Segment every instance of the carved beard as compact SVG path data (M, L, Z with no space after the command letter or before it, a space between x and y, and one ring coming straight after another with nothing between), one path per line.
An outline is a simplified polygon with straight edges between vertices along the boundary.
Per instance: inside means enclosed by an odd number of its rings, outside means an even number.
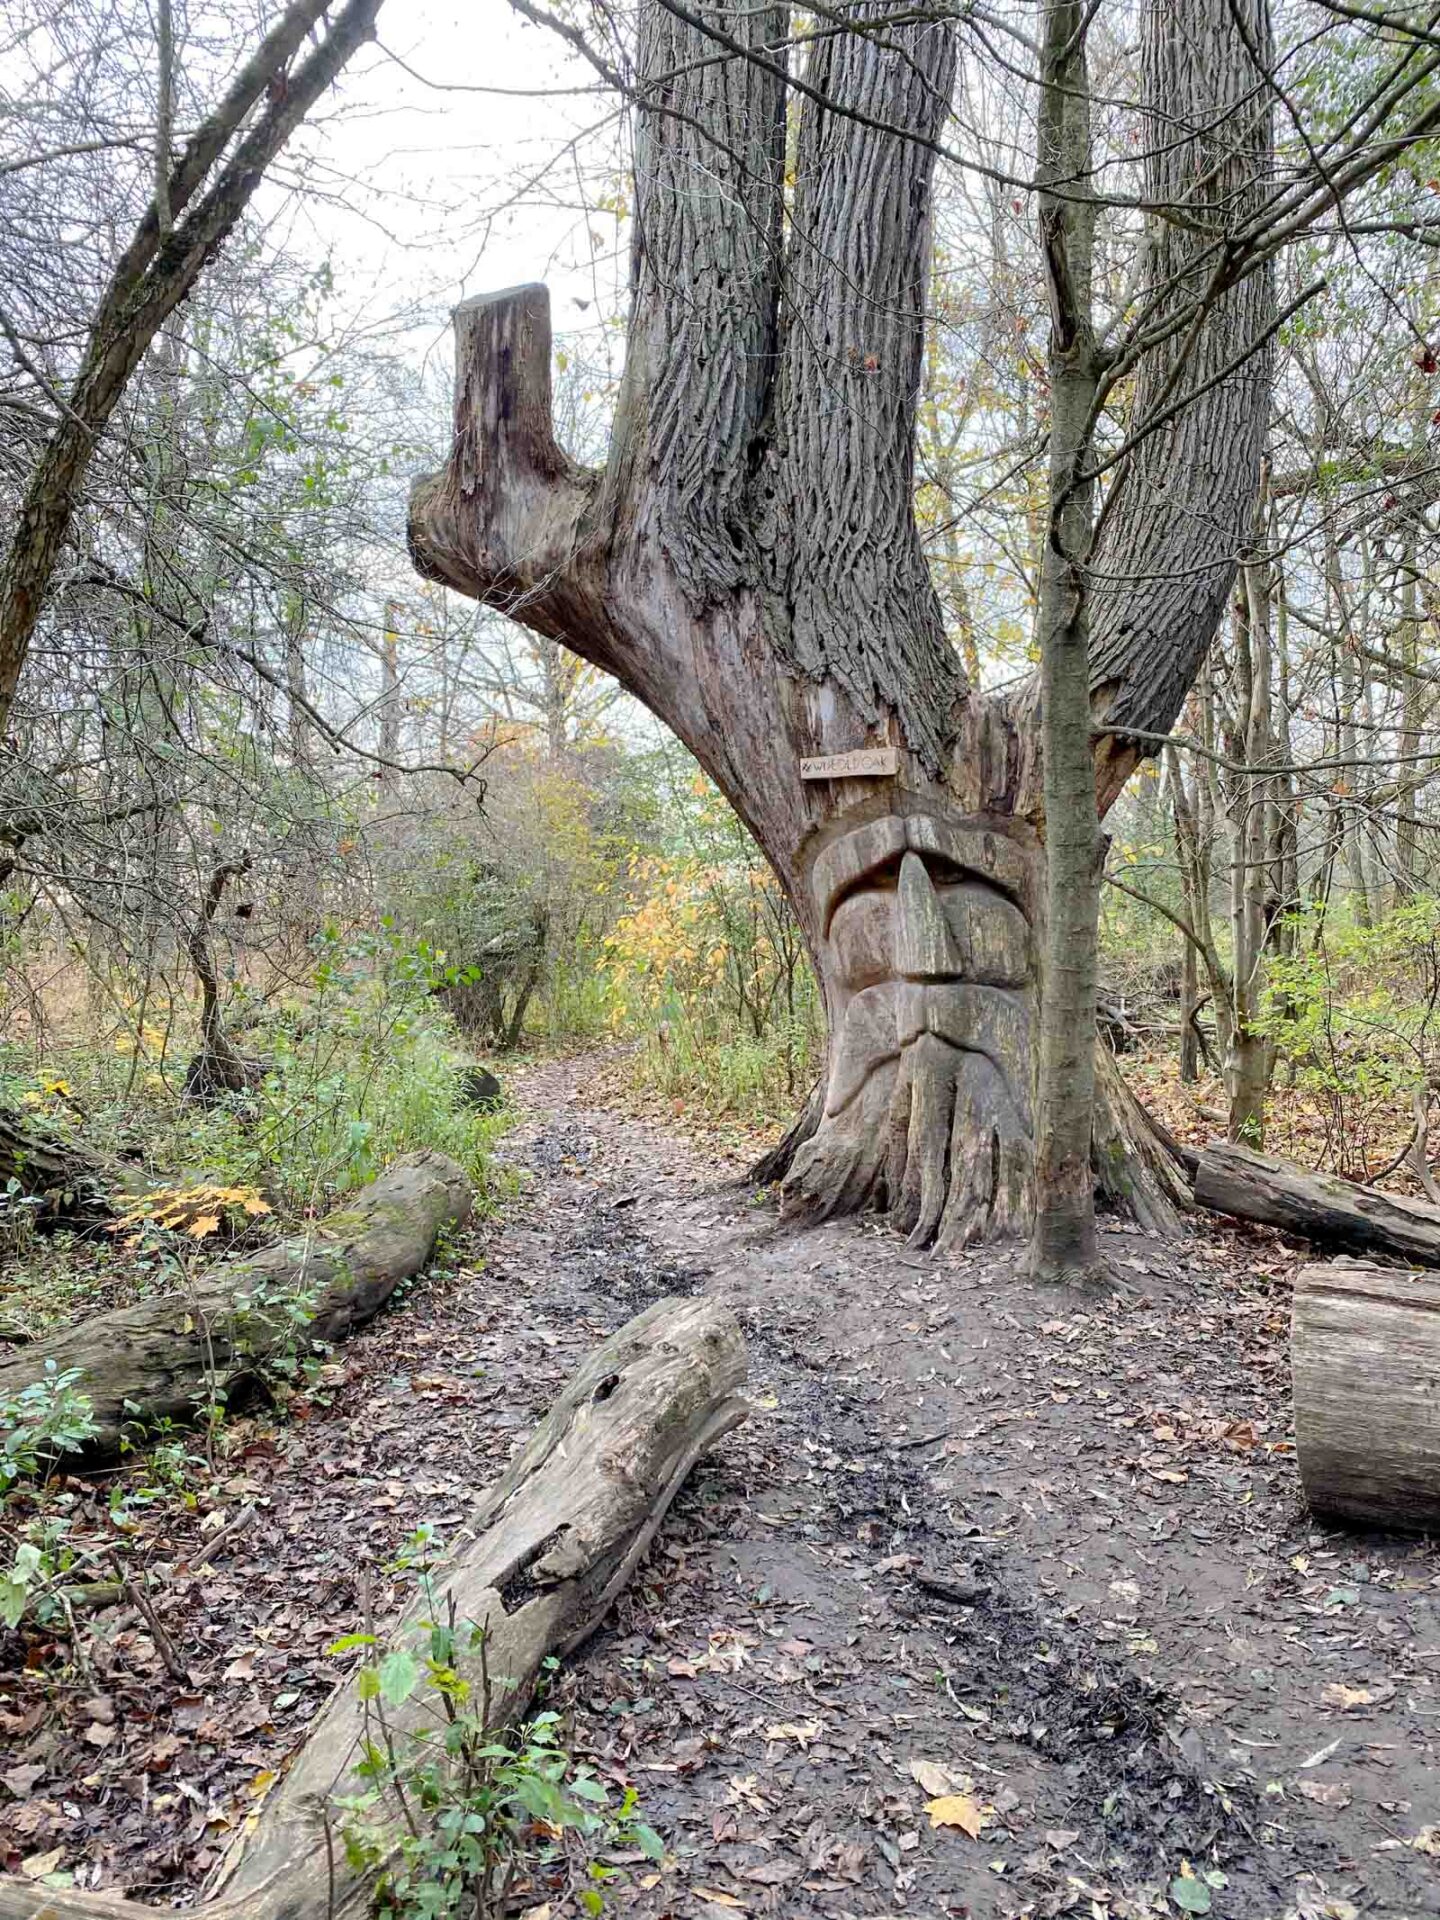
M824 1116L814 1138L798 1153L786 1190L787 1200L823 1215L872 1202L889 1210L912 1244L958 1244L1028 1231L1032 1204L1033 1130L1031 1087L1035 1001L1029 924L1021 906L1031 878L1028 854L1001 834L930 815L870 821L827 845L813 862L811 881L824 932L824 965L837 1016Z

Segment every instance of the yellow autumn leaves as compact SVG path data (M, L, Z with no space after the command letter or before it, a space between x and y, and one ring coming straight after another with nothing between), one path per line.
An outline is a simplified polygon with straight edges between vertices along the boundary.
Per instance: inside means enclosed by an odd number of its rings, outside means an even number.
M126 1245L135 1245L144 1229L150 1227L181 1233L198 1241L216 1232L227 1216L257 1217L273 1211L255 1186L198 1185L182 1188L158 1189L134 1201L110 1229L131 1236Z

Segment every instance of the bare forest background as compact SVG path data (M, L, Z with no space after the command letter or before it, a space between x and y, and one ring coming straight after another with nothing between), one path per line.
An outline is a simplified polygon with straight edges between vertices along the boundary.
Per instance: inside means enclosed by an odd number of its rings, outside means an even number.
M334 231L397 222L380 186L338 180L321 118L150 343L99 443L9 719L0 832L6 1096L64 1132L81 1125L116 1150L240 1174L279 1164L297 1193L341 1186L436 1127L445 1075L470 1053L623 1041L623 1076L683 1112L758 1133L787 1119L820 1070L824 1036L802 940L767 868L695 765L606 676L502 617L414 579L403 546L408 477L442 458L449 403L441 332L451 284L390 304L350 286ZM1281 327L1253 548L1174 738L1143 764L1111 820L1102 921L1102 1013L1129 1072L1182 1136L1218 1129L1353 1177L1429 1183L1422 1156L1403 1157L1436 1084L1440 946L1435 857L1437 374L1432 152L1421 145L1388 171L1384 232L1336 225L1283 255L1279 307L1322 274L1327 288ZM1033 98L1002 58L962 62L953 113L984 171L938 173L918 428L916 509L949 636L973 683L993 690L1030 672L1046 522L1047 296L1027 202L1003 177L1028 140ZM3 485L17 504L68 386L117 241L152 194L157 29L149 7L106 24L79 9L14 21L5 55ZM483 285L486 234L537 235L566 276L554 356L559 434L579 460L605 446L621 358L630 221L626 129L590 68L571 63L585 111L577 137L476 187L467 224ZM226 1027L264 1068L259 1117L183 1103L205 997L196 933L208 949ZM239 24L183 19L164 113L183 127L245 47ZM1302 74L1305 112L1340 116L1356 76L1322 38ZM1132 48L1100 32L1097 87L1123 94ZM372 47L351 109L386 124L371 98L391 59ZM462 104L431 94L468 120L485 111L479 81ZM28 1198L15 1188L8 1230L24 1239Z

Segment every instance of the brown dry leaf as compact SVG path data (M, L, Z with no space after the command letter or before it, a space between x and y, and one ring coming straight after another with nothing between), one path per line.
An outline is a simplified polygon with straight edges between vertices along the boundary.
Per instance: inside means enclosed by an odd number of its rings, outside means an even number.
M1329 1684L1322 1689L1320 1698L1323 1704L1345 1710L1352 1710L1381 1703L1389 1699L1395 1691L1393 1684L1387 1682L1375 1683L1366 1687L1352 1687L1339 1682Z
M1350 1788L1341 1782L1323 1782L1301 1781L1298 1786L1301 1795L1314 1803L1341 1811L1350 1805L1353 1796Z
M963 1792L970 1784L968 1776L957 1775L953 1770L933 1761L918 1759L910 1761L908 1770L911 1776L928 1796L937 1797Z
M951 1827L960 1829L973 1839L978 1839L993 1819L993 1808L979 1806L970 1796L963 1794L946 1794L930 1800L925 1807L934 1828Z
M810 1720L798 1723L774 1723L765 1729L766 1741L780 1741L793 1740L804 1749L823 1732L820 1722Z
M29 1856L20 1862L20 1872L27 1877L38 1880L57 1870L64 1853L63 1847L57 1847L49 1851Z
M113 1743L116 1737L116 1731L114 1727L96 1721L87 1726L83 1737L88 1744L101 1749L106 1748Z
M747 1911L745 1902L726 1892L701 1885L692 1887L691 1892L695 1898L729 1909L741 1911Z
M219 1214L204 1214L192 1221L185 1231L189 1237L200 1239L217 1230L220 1224Z

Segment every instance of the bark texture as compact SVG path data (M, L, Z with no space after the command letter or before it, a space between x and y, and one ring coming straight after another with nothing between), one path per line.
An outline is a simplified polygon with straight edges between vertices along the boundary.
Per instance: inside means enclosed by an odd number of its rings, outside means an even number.
M1382 1253L1440 1267L1440 1207L1402 1196L1391 1195L1326 1174L1313 1173L1235 1143L1208 1147L1199 1157L1194 1196L1198 1205L1284 1229L1326 1247L1357 1253Z
M1440 1278L1382 1267L1315 1265L1302 1270L1295 1284L1291 1350L1298 1462L1305 1496L1313 1510L1365 1525L1428 1533L1440 1529L1440 1400L1435 1391L1440 1372Z
M1048 0L1042 44L1037 183L1051 320L1048 356L1051 396L1048 523L1041 572L1039 610L1042 780L1047 855L1038 1095L1037 1200L1030 1256L1033 1271L1045 1278L1084 1280L1098 1269L1092 1169L1099 890L1105 855L1095 796L1089 684L1090 582L1094 487L1089 471L1101 366L1093 325L1092 274L1095 208L1089 189L1091 154L1086 17L1081 0Z
M458 1622L483 1626L493 1726L502 1727L522 1713L544 1658L569 1653L596 1628L639 1561L695 1460L744 1418L745 1347L729 1309L707 1300L667 1299L648 1308L589 1356L501 1479L484 1496L457 1538L461 1542L402 1624L401 1636L454 1611ZM370 1732L354 1684L343 1682L220 1874L219 1892L197 1910L217 1920L358 1920L372 1909L373 1885L350 1868L339 1836L344 1816L331 1802L357 1786L349 1775ZM155 1908L112 1894L52 1890L7 1877L0 1881L0 1920L141 1920ZM394 1744L433 1720L436 1708L422 1689L386 1717ZM479 1656L466 1657L467 1677L480 1689Z
M1100 740L1097 758L1102 813L1146 749L1124 738L1125 727L1164 733L1178 713L1221 619L1251 530L1268 412L1272 350L1263 340L1276 306L1268 267L1231 285L1235 263L1226 242L1260 212L1272 182L1271 88L1256 67L1272 58L1267 0L1199 0L1181 7L1155 0L1144 11L1142 44L1146 199L1177 210L1177 216L1152 222L1131 431L1164 421L1131 455L1099 536L1091 570L1093 597L1090 675L1097 715L1119 731ZM1148 351L1143 340L1169 330L1168 337Z
M375 1315L399 1283L424 1267L441 1229L464 1222L471 1204L470 1183L461 1169L445 1156L428 1150L398 1159L380 1178L316 1224L310 1233L212 1271L187 1292L112 1311L36 1342L0 1366L0 1402L44 1377L47 1361L61 1371L79 1369L77 1387L91 1398L97 1431L85 1446L86 1456L113 1457L123 1437L160 1420L192 1421L220 1393L230 1398L278 1357L340 1340Z
M912 511L914 415L923 344L931 172L954 78L956 20L894 21L867 32L865 5L810 44L786 201L787 15L783 8L646 0L641 7L633 311L620 405L605 469L580 471L555 443L551 413L548 299L535 285L469 302L457 311L455 435L447 466L415 485L409 530L420 571L502 610L612 673L689 746L753 833L793 902L823 988L831 1041L822 1115L785 1181L789 1206L818 1214L880 1206L920 1243L1028 1233L1035 1197L1035 1080L1045 823L1034 696L984 699L968 687L928 578ZM1259 376L1200 393L1181 436L1156 434L1125 513L1248 526L1266 384ZM1234 557L1197 576L1187 563L1161 606L1147 581L1108 609L1105 699L1145 728L1165 729L1212 634ZM1164 144L1172 199L1200 196L1215 234L1246 212L1195 184L1207 141L1206 63L1182 65L1195 125ZM1250 64L1242 27L1262 20L1259 1L1197 0L1221 101ZM1264 292L1194 313L1190 330L1216 365L1238 349ZM801 759L883 746L897 750L895 774L804 779ZM1184 275L1149 297L1156 326L1195 306ZM1108 805L1128 770L1107 753L1095 779ZM1233 439L1225 460L1195 462L1192 447ZM1174 27L1166 0L1149 0L1154 35ZM1151 86L1172 85L1169 70L1152 60Z

